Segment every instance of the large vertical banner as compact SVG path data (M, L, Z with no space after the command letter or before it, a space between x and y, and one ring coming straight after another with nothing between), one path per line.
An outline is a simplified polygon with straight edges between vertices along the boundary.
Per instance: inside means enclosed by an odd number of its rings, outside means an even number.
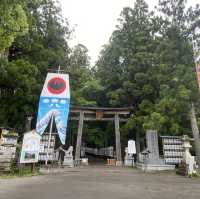
M62 144L65 144L66 135L66 131L68 118L70 101L69 77L67 74L48 73L46 78L40 98L39 105L37 121L36 128L37 134L38 132L41 136L42 135L47 127L52 117L56 120L55 121L60 140Z

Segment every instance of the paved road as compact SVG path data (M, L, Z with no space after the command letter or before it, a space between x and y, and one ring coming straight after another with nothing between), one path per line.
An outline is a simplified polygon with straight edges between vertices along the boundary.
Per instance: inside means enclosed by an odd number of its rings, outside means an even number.
M63 174L55 174L42 176L14 179L0 180L0 199L196 199L200 198L200 179L191 179L165 173L163 174L146 174L140 171L127 168L88 167L90 168L73 169L68 171Z

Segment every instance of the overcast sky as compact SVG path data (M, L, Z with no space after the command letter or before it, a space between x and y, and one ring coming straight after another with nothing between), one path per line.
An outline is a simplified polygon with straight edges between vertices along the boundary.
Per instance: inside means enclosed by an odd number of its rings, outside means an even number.
M70 43L71 47L79 43L83 44L87 47L89 51L89 55L91 58L92 65L97 59L102 46L107 43L117 23L117 19L122 11L123 7L128 7L126 6L133 7L134 5L134 0L59 0L62 6L62 10L63 14L68 20L71 27L75 27L74 39ZM151 11L157 3L158 0L146 0L148 3ZM200 1L200 0L188 0L190 5L194 5Z

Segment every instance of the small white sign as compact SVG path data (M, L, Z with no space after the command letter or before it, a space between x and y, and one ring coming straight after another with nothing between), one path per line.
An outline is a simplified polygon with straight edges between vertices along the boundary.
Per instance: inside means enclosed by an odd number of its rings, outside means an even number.
M35 130L28 132L24 134L22 149L21 153L20 162L21 163L33 163L38 162L39 157L40 145L40 140L41 136L38 134L37 134Z
M129 140L128 143L128 154L136 154L136 152L135 141L133 140Z

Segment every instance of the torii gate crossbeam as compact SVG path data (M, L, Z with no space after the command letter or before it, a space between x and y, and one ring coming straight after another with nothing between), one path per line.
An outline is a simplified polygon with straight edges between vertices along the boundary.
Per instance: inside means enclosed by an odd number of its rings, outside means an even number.
M125 123L128 119L130 114L133 109L132 107L122 108L103 108L91 107L75 106L71 106L70 115L69 119L72 120L78 120L78 130L76 146L75 159L76 162L80 162L80 155L82 139L84 121L114 121L115 127L115 133L116 153L117 165L122 165L121 145L120 134L120 121Z

